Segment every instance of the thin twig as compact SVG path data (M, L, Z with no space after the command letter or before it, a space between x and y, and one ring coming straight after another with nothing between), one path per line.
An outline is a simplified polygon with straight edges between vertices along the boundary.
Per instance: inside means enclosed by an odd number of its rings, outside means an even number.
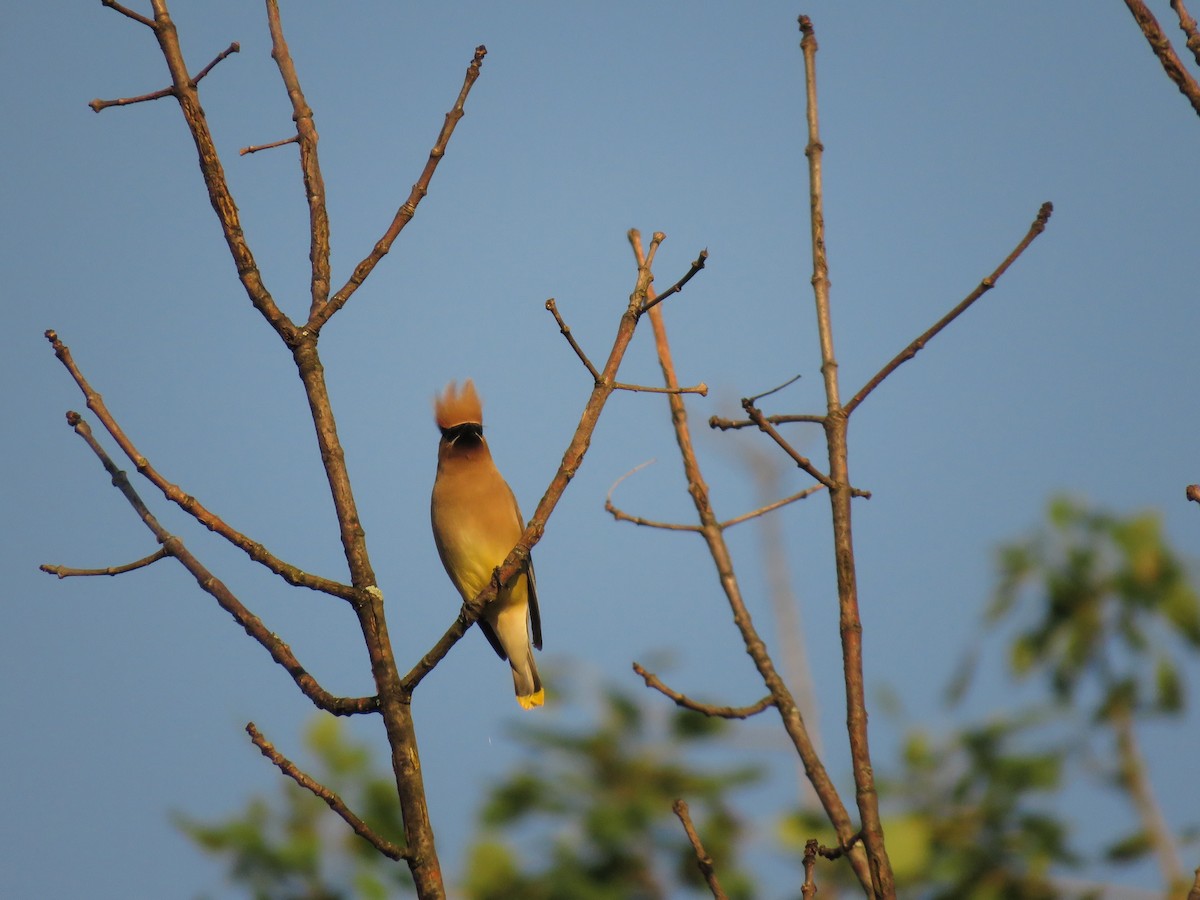
M550 311L559 327L560 331L566 339L573 350L592 376L594 383L599 383L601 376L574 337L569 326L565 322L558 309L554 298L549 298L545 304L545 308Z
M654 521L625 513L613 504L612 497L615 490L625 479L655 462L655 460L651 459L636 466L615 481L607 493L604 508L618 521L626 521L637 525L668 530L699 532L699 526Z
M887 377L902 364L911 359L935 336L964 312L981 297L995 286L996 282L1025 250L1044 230L1053 210L1052 204L1047 202L1042 204L1036 217L1025 235L1003 262L957 305L927 330L914 340L868 381L846 405L844 411L847 416Z
M94 99L87 104L97 113L107 108L127 105L156 100L175 95L175 87L169 87L138 96L108 100ZM193 88L220 62L230 55L240 51L240 43L232 42L227 48L220 53L193 78L189 82ZM148 23L153 27L153 22Z
M654 306L659 304L673 294L679 293L688 282L700 271L704 268L708 255L707 247L701 251L696 260L693 261L689 270L680 280L648 302L642 311L643 313Z
M1200 116L1200 83L1186 70L1156 18L1141 0L1124 0L1127 6L1168 77L1174 82L1181 93L1187 98L1195 112Z
M78 576L113 576L126 573L141 568L146 567L170 555L166 548L161 548L153 553L141 559L127 564L103 568L87 569L70 568L65 566L44 564L38 567L41 571L55 575L60 579Z
M720 886L712 859L705 850L691 820L688 806L684 800L678 798L673 805L673 810L681 822L695 854L698 867L704 877L715 900L727 900L727 896Z
M362 714L378 710L376 697L347 698L334 696L325 691L298 661L287 644L267 628L259 618L247 610L230 590L190 552L179 538L166 531L149 509L128 480L126 473L117 467L97 440L87 422L75 411L67 413L67 422L85 441L111 477L113 485L119 490L168 554L178 560L193 576L203 590L212 596L238 623L246 632L268 651L274 661L286 670L301 690L317 707L338 715Z
M478 76L488 49L480 44L475 50L472 62L468 66L462 88L452 109L448 112L422 173L413 187L407 200L400 206L388 228L369 254L357 265L347 283L328 301L310 315L307 328L318 332L327 320L348 301L390 249L397 236L414 216L418 205L428 192L429 185L458 122L465 114L464 106L469 93Z
M154 30L156 26L154 21L135 12L122 5L114 0L100 0L103 6L110 8L131 19Z
M1200 32L1198 28L1196 19L1192 17L1182 0L1170 0L1170 4L1175 11L1179 20L1179 26L1186 36L1186 45L1192 52L1197 65L1200 65Z
M337 794L308 775L280 753L260 732L251 721L245 730L264 756L301 787L309 791L322 800L358 834L382 854L393 860L400 861L408 858L407 851L379 835L359 817L353 813Z
M751 422L755 424L792 458L796 465L811 476L826 488L833 487L829 476L817 469L808 458L799 453L762 414L753 404L750 398L745 398L742 402Z
M236 530L192 496L162 476L138 450L109 411L100 394L94 390L74 360L69 347L62 342L53 329L45 331L45 336L52 346L56 356L62 363L83 393L87 404L138 471L161 491L165 497L173 502L203 525L246 553L252 560L263 565L292 585L305 587L348 600L355 600L356 594L351 586L308 573L276 557L262 545Z
M702 382L697 386L670 388L619 383L613 385L614 389L627 391L666 394L698 394L702 396L707 396L708 390L707 384Z
M298 144L300 139L298 135L294 135L288 138L261 145L252 145L244 147L239 150L239 155L243 156L295 143Z
M269 29L272 41L272 52L292 105L294 121L296 125L302 176L309 208L310 230L311 296L310 315L327 301L330 288L330 225L326 205L325 188L317 154L318 134L313 119L313 113L305 98L282 28L277 0L266 0Z
M777 386L761 393L752 396L743 401L743 404L747 402L755 406L759 400L783 390L802 378L802 374L798 374Z
M753 704L741 707L733 707L702 703L672 689L638 663L634 662L631 667L643 680L646 686L658 691L682 708L697 712L713 718L736 719L745 719L761 712L775 705L775 699L769 694Z
M809 414L785 414L783 415L773 415L764 417L767 422L773 425L792 423L803 423L823 425L825 421L825 416ZM722 430L740 429L748 427L758 427L754 421L748 419L744 420L733 420L713 415L708 421L710 428Z
M821 490L825 489L824 485L818 484L779 500L775 501L731 519L719 523L719 527L723 530L761 516L794 502L804 499Z

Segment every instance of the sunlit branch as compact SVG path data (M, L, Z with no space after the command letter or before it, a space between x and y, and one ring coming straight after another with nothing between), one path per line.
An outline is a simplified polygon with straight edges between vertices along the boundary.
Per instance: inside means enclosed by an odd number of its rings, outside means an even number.
M700 713L709 717L731 719L745 719L758 714L775 705L775 699L769 694L753 704L741 707L735 707L703 703L692 699L683 694L672 689L638 663L634 662L631 667L643 680L646 686L656 690L673 701L679 707Z
M55 575L60 579L68 577L87 576L113 576L149 566L158 561L170 555L165 548L161 548L153 553L141 559L127 564L102 568L84 569L55 565L44 564L38 567L41 571Z
M280 753L259 731L251 721L245 729L261 753L297 784L322 800L359 835L385 856L398 861L406 859L409 855L405 850L380 836L361 819L350 810L340 796L308 775Z
M698 867L705 879L714 900L727 900L727 896L722 889L719 883L712 858L705 850L692 822L688 806L684 800L678 798L673 805L673 810L681 822L695 855Z
M170 87L138 96L108 100L95 99L89 102L88 106L98 113L107 108L127 105L155 100L175 95L176 91L174 87ZM193 88L220 62L230 55L240 51L240 43L232 42L227 48L220 53L189 82ZM153 28L155 24L134 14L130 16L144 22ZM105 4L117 8L115 4Z

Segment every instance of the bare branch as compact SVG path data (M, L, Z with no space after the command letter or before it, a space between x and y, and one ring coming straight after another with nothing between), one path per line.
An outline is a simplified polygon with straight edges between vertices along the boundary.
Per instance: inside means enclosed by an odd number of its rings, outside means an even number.
M397 236L413 217L420 202L428 192L429 184L459 120L463 117L465 101L473 85L479 76L482 63L487 51L485 45L479 45L467 70L463 85L453 108L446 114L443 126L430 153L426 166L407 199L397 211L391 224L369 254L355 268L349 280L333 297L310 315L307 326L310 330L319 331L330 317L346 303L379 262L389 251Z
M76 576L114 576L148 566L170 555L165 548L161 548L153 553L141 559L127 564L95 569L79 569L56 565L42 564L39 569L44 572L55 575L60 579Z
M673 810L683 825L696 857L698 868L703 875L715 900L727 900L727 896L720 886L712 859L705 850L691 820L687 803L681 799L677 799L673 805Z
M1155 17L1141 0L1124 0L1127 6L1167 75L1176 85L1180 92L1187 98L1195 112L1200 116L1200 85L1183 65ZM1180 17L1182 24L1183 18L1182 13Z
M327 212L325 189L317 154L318 135L313 119L313 113L306 100L283 32L277 0L267 0L268 23L272 41L272 57L276 63L293 107L293 120L296 124L302 174L309 209L310 231L311 293L310 316L327 301L330 288L330 226Z
M670 388L619 383L613 385L614 389L627 391L666 394L698 394L706 397L709 390L705 382L695 386Z
M617 486L630 476L652 464L656 460L648 460L635 467L617 479L610 488L607 494L604 508L618 521L626 521L637 525L668 530L699 532L699 526L659 522L630 515L625 513L615 506L612 501L612 496Z
M601 380L600 374L575 339L570 328L559 313L555 299L550 297L546 302L545 307L553 316L559 326L560 331L566 339L573 350L592 376L594 383L599 384Z
M288 138L261 145L251 145L244 147L239 150L239 155L243 156L270 149L272 149L294 143L298 144L300 140L299 135L294 135Z
M869 748L862 654L862 624L859 610L851 520L853 492L850 482L846 439L848 419L841 407L833 335L823 212L822 145L820 141L816 75L817 43L811 20L800 15L801 45L805 74L808 141L805 151L809 167L812 280L828 414L824 425L830 471L826 484L829 489L839 604L839 621L846 697L847 727L856 795L869 871L864 871L857 853L849 857L862 886L877 899L895 897L894 878L885 842ZM844 823L837 830L839 841L846 842L850 832Z
M54 330L46 330L45 335L57 356L82 391L89 409L93 411L109 433L139 472L158 488L169 499L207 528L221 536L290 584L323 592L348 600L354 600L356 595L352 587L306 572L277 558L264 547L233 528L193 497L163 477L137 449L109 411L100 394L94 390L75 362L69 348L61 342Z
M106 100L94 99L88 104L97 114L106 108L127 105L160 99L175 95L175 90L172 86L160 90L134 97ZM233 53L240 52L240 43L232 42L227 48L220 53L189 82L193 88L220 62ZM152 27L154 23L144 20Z
M1042 204L1034 221L1025 235L1003 262L957 305L927 330L914 340L882 369L846 404L844 411L847 416L887 377L902 364L911 359L937 334L964 312L982 296L994 287L996 282L1044 229L1054 209L1050 201Z
M725 529L766 514L798 500L804 499L825 488L825 486L818 484L784 498L765 505L757 509L720 523L720 528Z
M712 508L708 490L695 455L685 404L682 396L671 394L667 399L690 495L693 501L704 537L740 636L778 711L784 728L796 749L807 777L840 838L845 839L855 830L847 811L817 752L798 704L778 672L745 604L721 526ZM649 314L654 333L656 350L666 386L673 387L678 384L661 307L652 307ZM849 860L857 876L864 885L872 883L865 856L860 853ZM634 244L639 264L643 261L640 245Z
M127 8L114 0L100 0L103 6L110 8L131 19L152 29L156 27L155 22Z
M189 551L180 539L166 531L147 507L129 481L125 472L118 468L97 441L88 423L76 412L67 413L67 422L84 439L112 478L113 485L118 488L167 553L179 561L193 576L204 591L214 597L220 606L233 617L246 632L268 651L274 661L286 670L301 690L316 706L337 715L361 714L378 710L375 697L348 698L332 696L301 666L288 645L266 627L259 618L248 611L230 590Z
M250 721L245 729L253 742L260 750L263 755L300 786L321 799L359 835L385 856L396 861L407 859L409 855L407 851L380 836L368 825L350 810L343 800L334 792L318 782L277 751L271 743L259 732L254 723Z
M1175 11L1179 20L1179 26L1186 36L1186 45L1192 52L1197 65L1200 65L1200 34L1198 30L1196 18L1192 17L1184 4L1183 0L1170 0L1170 4Z
M706 248L701 251L696 260L693 261L689 270L680 280L663 292L648 302L642 311L643 313L654 306L659 304L673 294L679 293L688 282L700 271L704 268L709 253Z
M815 467L809 459L795 450L753 404L751 398L745 398L742 402L751 422L755 424L795 461L798 466L824 486L828 488L832 487L832 483L829 477Z
M804 423L824 425L826 416L807 414L788 414L786 415L773 415L764 417L767 422L773 425L791 423ZM722 430L739 429L749 427L758 427L754 421L748 420L732 420L713 415L708 421L710 428Z
M776 705L773 697L769 694L750 706L736 707L707 704L696 701L668 687L654 674L645 669L641 664L634 662L631 667L643 680L646 686L658 691L682 708L697 712L710 717L729 719L746 719Z

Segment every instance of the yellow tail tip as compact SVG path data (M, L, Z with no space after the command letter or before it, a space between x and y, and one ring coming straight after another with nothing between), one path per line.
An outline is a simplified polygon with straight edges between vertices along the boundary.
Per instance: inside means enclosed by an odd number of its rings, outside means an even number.
M543 706L545 701L545 694L544 689L538 689L535 693L527 695L518 695L517 700L523 709L528 709Z

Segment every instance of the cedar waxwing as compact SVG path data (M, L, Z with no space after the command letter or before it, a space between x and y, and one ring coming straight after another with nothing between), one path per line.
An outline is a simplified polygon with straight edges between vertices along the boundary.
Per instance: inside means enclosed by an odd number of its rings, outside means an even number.
M481 402L471 380L466 380L460 391L452 381L435 401L436 422L440 430L437 473L432 493L431 514L434 537L442 563L464 601L470 601L491 581L494 571L514 548L525 527L515 496L496 468L483 434ZM542 648L541 628L533 568L529 559L523 572L487 606L477 624L499 656L510 663L517 700L525 709L544 705L544 691L533 657L533 647Z

